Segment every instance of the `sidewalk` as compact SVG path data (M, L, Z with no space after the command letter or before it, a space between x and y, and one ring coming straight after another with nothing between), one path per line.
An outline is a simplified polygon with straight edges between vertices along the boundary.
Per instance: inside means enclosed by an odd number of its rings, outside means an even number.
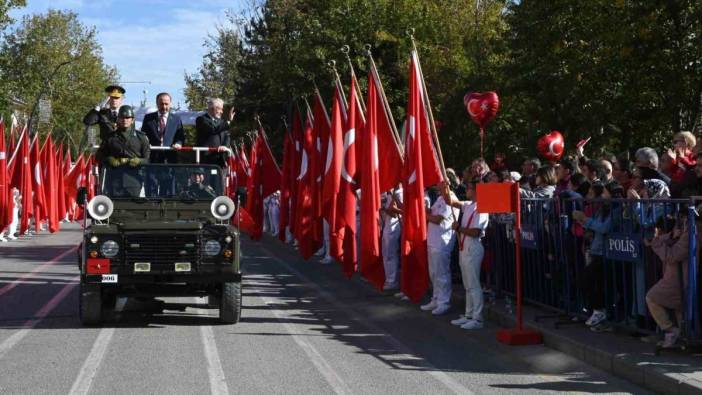
M529 306L524 306L523 311L524 325L542 332L545 345L572 356L600 369L658 393L673 394L702 394L702 354L693 354L680 351L663 351L658 357L654 353L656 344L647 344L638 339L624 333L593 333L582 323L554 328L555 319L540 319L537 323L533 317L547 314L543 310ZM505 309L504 300L499 299L494 303L486 305L486 315L488 319L503 327L511 328L515 326L516 318Z

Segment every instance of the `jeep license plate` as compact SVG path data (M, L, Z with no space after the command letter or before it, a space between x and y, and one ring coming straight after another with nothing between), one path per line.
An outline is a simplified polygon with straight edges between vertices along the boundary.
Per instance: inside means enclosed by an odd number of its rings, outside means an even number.
M116 274L103 274L102 277L102 283L118 283L118 275Z

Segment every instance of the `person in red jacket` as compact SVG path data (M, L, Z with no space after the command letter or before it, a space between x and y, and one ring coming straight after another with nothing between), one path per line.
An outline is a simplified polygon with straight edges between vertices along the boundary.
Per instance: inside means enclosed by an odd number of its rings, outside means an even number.
M675 182L681 182L686 171L694 168L696 164L694 149L696 145L696 138L690 131L683 131L682 132L676 133L673 138L673 149L668 149L667 154L671 159L670 166L671 179Z

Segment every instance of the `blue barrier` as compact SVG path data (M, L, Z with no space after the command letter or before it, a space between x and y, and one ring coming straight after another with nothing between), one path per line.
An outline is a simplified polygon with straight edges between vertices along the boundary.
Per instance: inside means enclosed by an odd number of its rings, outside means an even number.
M698 288L696 212L692 200L674 199L661 200L593 199L570 200L550 199L521 199L522 231L523 292L525 301L550 309L562 315L584 317L587 311L585 294L603 293L608 317L614 325L642 333L650 333L656 330L656 326L648 311L645 301L646 292L662 277L662 262L646 242L653 237L655 227L669 230L676 226L687 226L689 240L688 273L688 286L683 292L684 333L690 339L700 339L700 308ZM489 250L493 252L490 279L492 288L499 293L514 294L515 286L513 215L492 215L486 239ZM606 232L599 235L585 229L572 219L574 210L583 211L590 217L597 215ZM593 259L602 259L601 271L593 266L586 268ZM596 251L599 243L602 251Z

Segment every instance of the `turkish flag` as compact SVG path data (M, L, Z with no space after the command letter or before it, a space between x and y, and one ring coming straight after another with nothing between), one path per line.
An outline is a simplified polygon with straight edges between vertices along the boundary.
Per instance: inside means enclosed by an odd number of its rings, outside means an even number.
M375 117L374 126L374 130L377 141L377 145L382 151L382 159L378 171L378 177L379 191L382 193L397 187L401 179L403 164L402 152L398 142L399 137L395 129L394 120L390 111L390 107L383 93L383 88L374 62L371 62L368 80L368 94L367 113L370 113L370 101L374 102L374 110ZM366 118L370 118L369 114Z
M302 160L302 134L303 134L300 114L296 105L292 119L291 134L293 145L293 153L290 172L289 201L289 215L288 226L292 235L296 235L297 215L299 184L299 172Z
M405 158L403 172L404 201L403 206L403 221L401 241L401 291L414 302L419 302L428 289L429 280L427 254L427 231L424 195L424 189L441 181L442 177L432 142L431 133L427 114L423 82L419 70L417 53L413 50L409 72L409 95L408 99L405 141Z
M385 112L381 107L383 105L379 98L374 80L369 73L366 121L361 147L361 164L360 168L362 197L361 202L360 217L360 262L361 274L371 282L377 289L382 290L385 280L385 276L381 253L380 243L379 214L380 207L379 160L378 145L379 147L378 132L381 123L388 123L383 117Z
M244 207L240 207L237 211L237 215L239 216L238 226L240 230L247 233L251 235L256 232L257 232L256 227L257 226L251 215L248 213Z
M0 232L3 232L11 220L11 215L7 217L8 207L11 204L10 199L10 189L9 185L10 179L8 175L8 165L7 167L8 157L5 142L5 127L4 122L0 117Z
M67 210L67 204L64 187L64 180L65 174L63 171L65 167L64 162L65 162L65 158L63 146L63 143L61 143L57 152L56 153L56 169L57 189L58 211L59 220L63 220L66 216Z
M76 220L80 218L77 207L75 206L76 202L77 192L80 187L84 186L84 179L85 167L84 158L81 154L77 161L71 166L66 168L66 175L64 178L64 191L70 204L69 206L73 207L72 220Z
M284 242L286 239L286 232L285 230L288 225L290 219L289 206L291 179L291 174L294 152L293 142L290 135L289 131L286 131L284 139L283 166L281 180L281 192L279 218L279 240Z
M257 138L254 143L251 156L252 160L250 183L247 193L247 206L246 210L252 217L254 224L251 228L250 236L254 240L261 240L263 229L263 199L268 196L280 188L280 183L281 173L275 160L265 137L264 131L260 130Z
M329 225L330 251L330 256L337 257L340 255L341 245L336 243L336 238L334 234L337 227L337 213L336 209L340 185L341 173L341 169L343 162L343 153L344 147L343 140L344 128L347 122L347 115L343 97L343 93L337 85L334 94L332 104L332 109L331 126L329 136L326 142L323 141L326 153L323 173L322 208L323 215Z
M337 258L341 260L344 274L348 277L352 276L357 262L356 241L356 220L357 198L356 191L358 187L356 178L357 174L357 165L356 142L364 128L364 124L356 92L357 81L352 77L350 90L348 119L344 135L342 155L343 159L337 204L337 220L335 226L335 230L332 234L336 239L337 248L341 245L341 250L337 250Z
M313 134L312 115L308 110L304 130L301 137L300 151L301 155L299 172L296 180L298 184L298 190L296 204L294 234L298 243L300 253L304 259L309 259L321 245L314 237L316 223L315 222L315 209L313 203L313 191L316 185L316 177L310 165L311 159L316 149L316 138Z
M331 127L330 120L321 98L319 92L315 90L315 98L313 111L314 121L313 128L314 148L310 157L310 168L315 181L312 188L312 203L314 211L314 221L313 238L316 244L321 246L323 242L323 228L322 224L323 208L322 202L323 196L323 179L325 167L327 146Z
M73 221L75 212L76 200L75 202L76 194L70 194L67 188L67 181L71 170L73 166L71 153L70 146L66 151L66 155L63 164L63 177L62 182L64 195L66 203L67 214L68 214L70 220Z
M21 197L21 214L19 228L19 234L25 234L29 227L29 219L32 213L32 169L30 159L30 144L26 128L20 137L19 146L11 161L14 159L13 181L13 186L18 187Z
M55 149L51 135L49 135L43 147L41 156L43 165L43 171L42 175L45 187L45 206L48 222L49 232L54 233L59 230L58 197L58 191L57 168L55 153Z
M33 204L34 210L33 214L34 218L35 231L39 232L41 228L41 222L48 217L48 213L46 203L46 197L45 184L43 174L43 166L38 133L34 138L32 143L31 150L32 186L34 194L33 195Z

